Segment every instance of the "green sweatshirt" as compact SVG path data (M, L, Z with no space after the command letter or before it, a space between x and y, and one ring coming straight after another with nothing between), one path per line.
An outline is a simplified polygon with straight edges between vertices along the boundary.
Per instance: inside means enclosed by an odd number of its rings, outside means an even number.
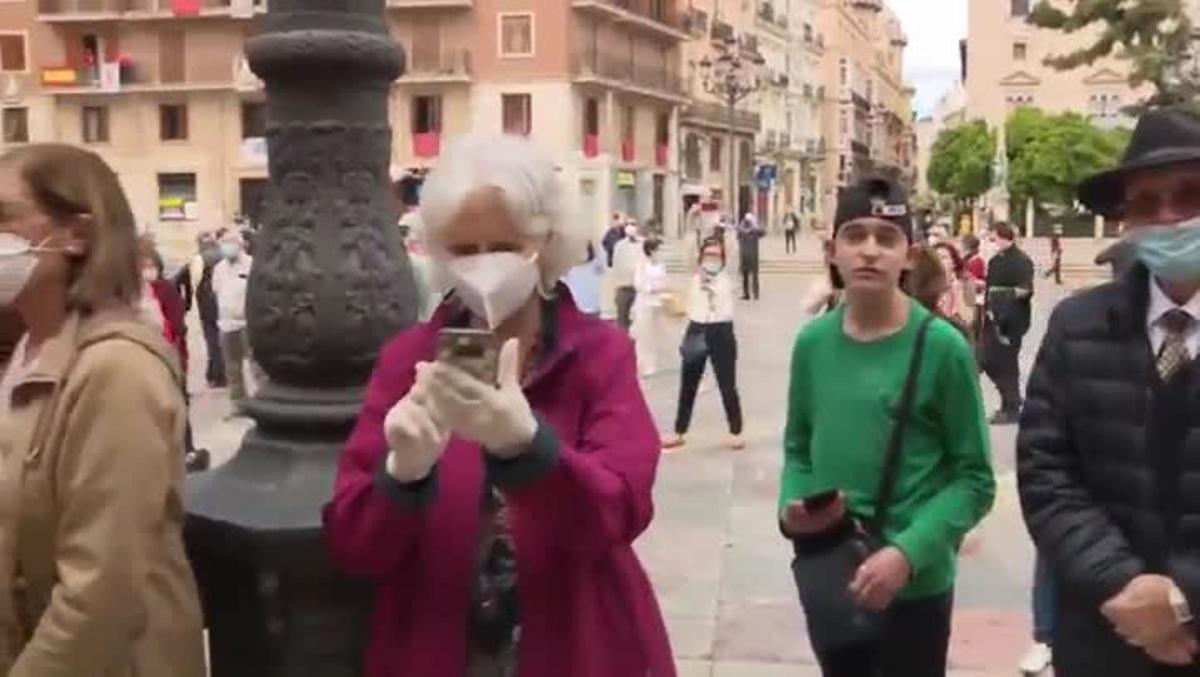
M990 442L973 353L959 331L947 322L935 321L929 330L911 418L906 434L893 500L884 529L885 539L906 554L913 576L899 598L917 599L944 593L953 586L959 542L990 510L996 488L990 460ZM896 334L868 343L854 341L843 332L844 306L810 322L797 338L793 351L779 508L793 500L834 488L845 491L851 512L860 517L872 515L884 455L920 323L929 312L913 300L907 324Z

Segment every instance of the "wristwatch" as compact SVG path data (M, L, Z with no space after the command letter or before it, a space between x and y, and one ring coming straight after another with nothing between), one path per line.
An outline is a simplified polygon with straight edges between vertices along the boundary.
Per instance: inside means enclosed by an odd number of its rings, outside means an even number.
M1182 625L1190 624L1194 619L1193 615L1188 602L1182 591L1178 586L1173 584L1168 591L1168 600L1177 621Z

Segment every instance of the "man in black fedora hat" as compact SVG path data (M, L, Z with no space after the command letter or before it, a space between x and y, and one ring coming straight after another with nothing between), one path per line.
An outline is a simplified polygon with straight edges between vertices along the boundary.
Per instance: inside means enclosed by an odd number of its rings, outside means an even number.
M1019 487L1026 522L1041 554L1048 559L1058 582L1053 650L1057 677L1151 677L1200 674L1195 611L1200 611L1200 370L1195 359L1200 342L1200 116L1178 107L1147 112L1140 120L1120 166L1087 179L1079 188L1079 201L1098 214L1124 220L1127 240L1137 261L1121 278L1063 301L1054 311L1029 382L1017 443Z

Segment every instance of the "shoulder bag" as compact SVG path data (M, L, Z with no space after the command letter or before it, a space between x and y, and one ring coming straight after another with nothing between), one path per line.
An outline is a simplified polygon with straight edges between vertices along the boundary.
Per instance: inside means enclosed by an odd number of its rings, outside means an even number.
M860 608L847 589L861 564L884 545L883 531L897 478L904 437L914 405L916 387L929 327L936 318L932 315L923 320L919 328L882 467L873 516L863 523L848 515L841 523L822 533L802 536L787 535L792 540L795 554L791 568L806 617L809 636L813 647L818 653L878 640L883 631L883 613Z

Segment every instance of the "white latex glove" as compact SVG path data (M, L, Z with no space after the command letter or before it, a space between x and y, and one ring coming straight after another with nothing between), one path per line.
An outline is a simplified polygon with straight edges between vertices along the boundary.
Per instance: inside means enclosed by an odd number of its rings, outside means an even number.
M385 418L384 429L390 452L387 461L387 472L400 482L414 482L427 477L441 456L449 439L449 432L427 394L430 379L429 375L423 375L427 370L418 365L418 377L409 393L392 407Z
M536 434L538 423L521 389L519 369L519 340L510 338L502 347L499 354L496 386L485 383L454 365L440 362L419 366L419 370L430 373L428 394L449 429L462 437L480 443L489 453L502 458L511 458L524 453Z

